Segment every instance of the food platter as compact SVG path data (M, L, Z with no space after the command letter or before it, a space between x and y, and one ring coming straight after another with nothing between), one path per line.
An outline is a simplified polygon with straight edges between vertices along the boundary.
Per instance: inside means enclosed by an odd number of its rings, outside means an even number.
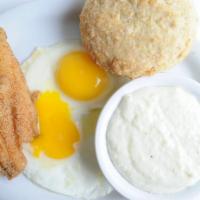
M0 15L0 26L4 27L8 35L9 41L16 55L20 62L23 62L37 46L48 46L52 44L60 42L66 39L80 39L79 30L79 13L85 0L37 0L32 2L24 4L18 7L12 9ZM49 192L39 187L32 183L22 175L11 181L6 180L6 178L1 178L0 181L1 188L0 193L0 200L9 200L14 199L18 200L29 199L36 199L41 200L46 199L53 200L73 200L73 198ZM199 56L200 50L200 42L199 37L188 58L183 62L174 68L164 73L170 77L170 75L182 76L194 79L200 82L200 60ZM111 199L120 200L125 199L116 192L114 192L108 196L100 199L102 200ZM189 189L195 198L196 190L199 190L200 185L198 185Z

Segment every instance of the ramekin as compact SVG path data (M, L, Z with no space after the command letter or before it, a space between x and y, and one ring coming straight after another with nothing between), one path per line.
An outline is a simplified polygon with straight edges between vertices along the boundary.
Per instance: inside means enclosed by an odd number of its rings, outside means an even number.
M105 105L102 111L98 120L96 129L95 142L96 154L99 165L104 175L108 181L114 188L117 191L126 198L134 200L181 200L196 199L200 198L200 184L187 188L181 192L169 194L155 194L146 192L139 189L133 185L129 183L126 179L122 177L113 164L108 153L107 146L106 134L108 125L111 117L118 105L124 95L145 87L160 86L177 86L182 88L186 90L200 99L200 84L197 82L191 79L162 74L161 74L150 77L138 78L138 79L131 81L123 86L115 92Z

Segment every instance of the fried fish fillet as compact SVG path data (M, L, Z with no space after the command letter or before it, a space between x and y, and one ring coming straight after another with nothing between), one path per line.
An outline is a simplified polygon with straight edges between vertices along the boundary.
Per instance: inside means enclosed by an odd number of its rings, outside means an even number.
M20 149L20 142L18 137L19 136L15 134L15 130L13 116L12 112L11 86L9 82L11 82L5 77L0 77L0 114L1 112L0 121L0 142L1 150L2 150L0 154L0 162L2 170L6 176L11 177L12 177L18 174L18 172L22 170L26 164L25 159Z
M24 168L26 164L26 160L22 152L21 146L23 142L29 142L38 134L37 127L37 116L31 97L30 93L27 86L23 75L20 69L19 64L17 60L13 54L11 49L7 41L6 33L0 27L0 173L7 176L8 178L12 178L21 172Z

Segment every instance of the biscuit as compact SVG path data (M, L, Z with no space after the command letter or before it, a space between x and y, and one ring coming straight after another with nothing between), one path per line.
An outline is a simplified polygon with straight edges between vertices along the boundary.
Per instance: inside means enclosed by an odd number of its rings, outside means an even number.
M86 1L80 16L80 30L83 43L85 47L91 55L95 62L107 70L119 75L128 77L132 79L144 75L150 75L162 70L164 70L176 64L184 59L188 55L195 37L196 27L196 17L192 6L190 0L86 0Z

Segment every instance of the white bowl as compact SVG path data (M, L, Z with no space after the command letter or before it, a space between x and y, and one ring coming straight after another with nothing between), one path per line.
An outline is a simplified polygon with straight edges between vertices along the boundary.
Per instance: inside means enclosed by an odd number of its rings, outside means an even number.
M188 188L181 192L170 194L164 195L158 194L154 194L143 191L135 187L125 180L116 169L110 159L107 149L106 135L107 129L108 124L113 113L117 107L122 97L127 94L135 91L139 89L144 87L157 86L178 86L186 90L194 95L200 100L200 84L194 80L185 78L171 76L161 75L160 74L152 77L147 77L141 78L131 81L123 86L110 98L102 111L97 124L95 140L96 153L98 162L103 173L112 186L121 194L125 197L129 199L146 200L173 200L177 199L182 200L196 198L194 199L200 198L200 184L196 184L195 186Z

